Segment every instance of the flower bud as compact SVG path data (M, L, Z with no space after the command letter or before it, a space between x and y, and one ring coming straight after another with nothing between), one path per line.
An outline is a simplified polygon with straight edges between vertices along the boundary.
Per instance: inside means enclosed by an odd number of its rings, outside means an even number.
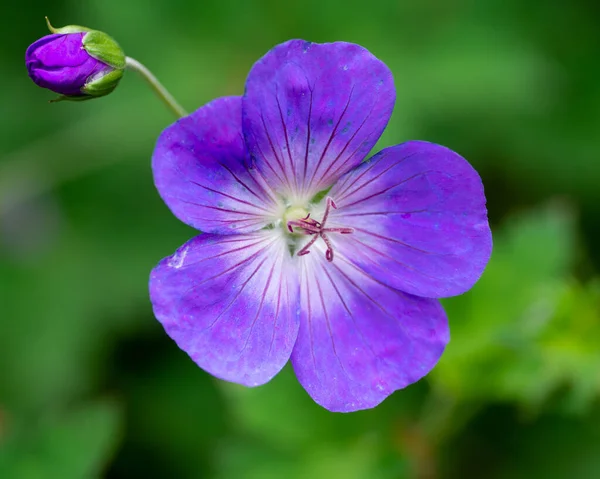
M28 47L26 54L26 66L30 77L38 86L49 89L61 95L57 100L84 100L106 95L114 90L123 74L125 66L125 55L117 43L105 33L73 25L57 29L51 26L46 18L51 34L41 38Z

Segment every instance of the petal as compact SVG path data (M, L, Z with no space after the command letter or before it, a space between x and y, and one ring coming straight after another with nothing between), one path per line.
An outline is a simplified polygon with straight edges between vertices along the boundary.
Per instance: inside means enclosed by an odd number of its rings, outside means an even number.
M449 334L446 315L438 300L416 297L393 289L377 281L355 266L342 255L338 255L333 263L325 261L323 247L315 245L315 249L302 262L300 331L292 355L292 362L299 381L315 401L331 411L347 412L374 407L393 392L418 380L429 372L438 361L449 339Z
M224 234L256 231L281 216L277 202L261 179L247 169L244 160L247 156L241 131L241 97L224 97L213 101L178 121L163 131L159 138L153 154L152 163L155 184L163 200L180 220L202 231Z
M395 100L395 92L392 74L386 65L361 46L343 42L316 44L299 40L292 40L274 48L255 64L249 74L243 99L243 127L247 146L258 168L276 190L286 194L294 201L303 202L334 183L337 178L361 162L379 138L391 115Z
M156 317L163 325L168 335L202 368L219 378L249 386L260 385L270 380L288 361L297 335L298 325L297 309L298 282L290 267L291 258L284 239L270 230L250 234L225 236L206 234L200 235L184 245L172 256L163 259L151 273L150 284L150 295Z
M483 186L480 177L465 159L445 147L421 141L411 141L382 151L340 180L329 192L338 208L331 213L328 225L354 228L354 235L331 235L335 250L343 251L354 263L379 280L395 288L423 297L446 297L464 293L480 278L491 255L492 239L488 223Z
M107 65L89 55L86 50L82 48L82 39L86 33L73 33L71 34L54 34L43 37L30 45L26 52L26 66L30 77L37 85L65 95L74 96L82 95L81 89L90 77L98 72L112 70Z
M84 64L90 57L86 50L82 48L85 33L60 34L53 34L42 37L28 47L26 54L26 61L33 61L46 68L51 69L58 69L68 67L78 67Z

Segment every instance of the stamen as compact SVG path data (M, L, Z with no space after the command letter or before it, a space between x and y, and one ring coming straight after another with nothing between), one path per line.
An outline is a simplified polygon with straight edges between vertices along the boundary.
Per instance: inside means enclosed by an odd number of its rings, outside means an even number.
M310 253L310 252L309 248L316 242L319 237L315 235L298 253L297 252L298 256L302 256Z
M325 234L326 233L322 233L321 236L327 246L326 255L326 259L330 262L334 261L333 260L334 253L333 252L333 248L329 239Z
M293 233L295 227L301 230L305 234L314 236L297 254L299 257L310 253L310 247L320 238L323 240L327 247L325 255L328 261L332 263L334 256L334 252L332 244L326 233L331 233L350 234L355 231L351 228L326 228L326 224L331 208L338 209L332 198L328 197L325 211L321 223L311 218L309 213L304 219L288 221L287 226L289 231Z

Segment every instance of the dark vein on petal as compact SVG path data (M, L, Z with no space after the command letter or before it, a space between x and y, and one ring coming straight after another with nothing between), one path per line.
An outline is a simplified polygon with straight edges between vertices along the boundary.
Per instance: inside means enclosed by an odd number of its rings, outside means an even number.
M258 199L264 202L265 198L261 197L235 174L230 168L223 164L223 168L241 185L249 192ZM261 190L261 192L265 193L268 197L268 199L275 203L274 198L272 198L268 192L257 183L257 185ZM253 176L250 171L246 170L249 176L256 182L256 180L251 176Z
M423 250L397 239L390 237L378 234L371 231L360 228L354 227L355 231L359 231L379 239L385 240L396 243L418 252L430 255L443 256L448 256L448 254L432 252L432 251Z
M257 148L260 155L263 160L264 160L263 163L267 165L273 174L279 181L281 184L285 184L284 180L278 173L267 159L267 157L264 153L261 148L256 141L256 137L255 139L255 147ZM255 170L260 173L260 169L258 168ZM264 180L264 175L263 178Z
M268 223L262 220L258 221L251 221L250 219L230 220L222 220L197 217L189 217L189 219L203 221L205 225L203 228L205 230L209 227L215 227L222 226L223 228L228 227L228 231L220 233L218 234L227 235L233 235L256 232L264 227ZM243 231L248 228L252 228L249 231ZM230 226L234 224L234 227Z
M351 319L353 323L356 330L361 338L363 343L371 352L374 357L378 360L380 359L379 357L372 348L371 344L367 341L363 334L361 330L356 323L356 319L352 312L344 300L338 288L330 274L328 270L321 263L321 267L323 271L328 278L338 297Z
M362 198L351 203L345 204L344 207L349 207L360 203L381 195L388 191L408 182L418 177L423 176L431 172L432 171L427 171L418 173L410 177L405 179L400 182L390 186L378 192ZM351 194L355 193L359 189L363 187L361 187L351 193Z
M232 305L236 301L243 291L247 285L266 261L268 257L265 257L257 266L247 279L244 282L241 288L237 292L234 297L229 303L219 314L211 324L205 329L209 329L213 327L216 323L222 316Z
M341 151L340 152L332 164L330 164L330 168L323 174L323 179L333 165L336 164L350 144L366 123L370 119L377 104L377 102L374 102L371 107L370 111L362 122L358 129L357 129ZM346 166L355 155L358 152L362 149L364 144L367 140L362 140L364 141L359 142L357 147L346 159L337 169L343 173ZM366 139L370 138L371 136L378 128L374 128L366 135ZM329 184L333 180L327 180L329 181L324 181L324 183Z
M387 216L394 215L413 214L427 212L431 211L427 209L421 209L423 210L401 211L377 212L352 213L345 213L338 215L341 217L343 216L344 218L349 217L354 217L367 216L378 215Z
M304 192L306 184L306 178L308 162L308 157L309 149L311 134L311 120L312 116L313 96L313 88L309 88L310 92L310 98L308 118L307 131L307 136L305 148L304 166L303 175L302 188L302 192Z
M376 278L344 257L340 255L338 259L346 264L351 267L365 277L378 284L388 290L398 295L403 297L405 299L414 303L414 296L392 287ZM335 267L339 269L339 265ZM427 299L432 299L430 298L424 298Z
M347 156L346 160L338 167L337 166L337 170L342 172L343 175L346 171L347 172L345 169L347 164L351 161L356 154L362 150L364 146L363 142L359 142L357 147L355 148L351 154ZM373 133L377 129L373 129L371 132L366 135L366 138L369 138ZM324 183L329 183L334 181L333 179L329 179ZM351 167L348 171L353 169Z
M214 207L216 206L205 205L182 199L176 198L180 201L187 204L204 208L236 214L246 215L250 217L254 217L263 218L263 216L258 214L245 211L238 211L224 208Z
M255 220L254 218L238 219L227 219L211 218L207 218L195 216L188 216L188 218L201 221L208 223L236 224L249 223L245 226L258 225L267 223L267 220L262 219L260 220Z
M250 235L242 234L240 235L233 235L225 239L221 239L218 243L212 243L215 244L229 243L240 242L245 242L250 241L248 237ZM256 235L252 235L250 236L254 236Z
M310 349L313 362L313 367L318 378L317 370L316 361L314 354L314 341L312 327L312 311L310 299L310 290L309 283L307 267L305 262L304 272L305 274L306 286L305 293L307 301L307 318L309 335L310 345Z
M262 310L267 292L272 280L273 272L277 263L274 261L268 275L267 280L262 293L260 302L255 316L252 322L250 329L243 347L240 353L240 357L246 348L249 340L252 335L253 330L257 320ZM258 266L260 267L269 258L265 256L265 260ZM275 330L274 326L273 328L274 332Z
M264 117L261 111L261 118L263 125L264 130L269 142L270 147L272 151L284 177L287 185L291 186L289 179L287 175L287 172L275 150L275 148L272 140L266 125ZM264 160L268 163L265 156Z
M354 89L354 85L353 85L349 96L346 104L333 130L315 167L313 171L309 185L313 183L316 176L317 172L320 167L329 148L346 113L351 101L352 96ZM325 175L328 170L322 175Z
M334 263L331 265L336 268L341 275L351 284L359 291L370 301L381 310L384 314L393 319L395 317L390 313L380 303L374 299L355 282L337 265Z
M419 274L425 277L435 280L439 280L439 278L425 273L397 259L382 252L381 250L374 248L366 243L360 241L355 238L353 238L356 242L375 253L387 259L396 263L402 267L411 271Z
M187 264L186 267L187 268L191 266L195 266L205 261L217 258L253 247L263 242L265 240L260 240L260 241L237 248L225 251L209 257L206 257L192 263ZM217 275L208 279L213 279L219 276ZM266 248L273 243L268 243L270 244L264 247ZM258 252L262 251L259 248ZM202 282L206 282L206 280ZM242 264L243 263L237 263Z
M256 205L223 192L206 186L191 180L191 183L206 190L223 196L231 199L235 201L252 207L270 213L270 211L263 207Z
M345 194L347 190L351 188L359 182L361 178L374 168L385 156L380 156L380 157L371 159L366 163L362 164L355 170L351 173L345 175L343 183L336 184L336 189L335 196L339 203L346 195ZM363 168L363 170L355 178L355 174L359 168ZM364 165L368 165L365 169Z
M386 289L399 296L402 296L404 300L414 304L417 297L396 289L377 279L347 259L340 256L341 260L356 271ZM398 324L404 335L410 338L414 336L407 331L401 321L400 321L395 317L384 309L381 309L384 313ZM346 274L340 269L338 265L334 265L342 274L345 277L354 284ZM377 305L379 304L367 295L368 298ZM412 342L408 342L412 349L413 347ZM419 298L422 299L427 299L431 300L433 298ZM418 305L419 310L422 308Z
M276 192L272 187L267 180L264 173L261 169L257 167L252 170L261 179L264 184L264 188L252 174L251 176L252 180L267 194L271 197L272 200L277 206L278 202L276 198L277 194ZM280 175L275 174L281 185L285 182L278 176ZM269 166L272 172L275 173L273 169Z
M268 238L269 235L265 232L260 233L254 232L256 233L249 233L237 235L228 236L216 235L212 235L224 239L219 239L218 243L212 243L215 244L219 244L223 243L236 242L235 238L240 238L239 241L250 241L256 238L259 238L264 241L272 238ZM208 234L205 235L208 236Z
M189 292L194 290L206 282L211 281L217 278L226 274L231 271L252 260L258 256L261 252L263 251L259 249L258 251L239 262L219 273L198 283L196 283L191 286L185 291L182 293L181 298L185 298ZM192 264L197 264L202 261L197 262ZM267 246L265 249L269 247Z
M334 161L329 164L328 168L324 171L322 175L322 179L326 179L326 176L329 172L339 160L345 152L356 136L362 129L371 115L372 110L364 119L358 128L354 132L350 138L345 144L341 151L339 152ZM360 141L359 145L349 157L343 162L341 166L336 169L339 171L341 171L354 155L354 154L362 148L364 141ZM328 183L327 181L324 182Z
M392 169L411 157L417 153L415 152L405 157L401 158L381 172L374 177L368 180L349 193L345 193L348 189L357 184L358 180L379 163L379 161L383 160L384 156L380 157L377 162L373 162L373 164L368 168L353 182L343 191L344 195L339 197L346 198L354 194L370 184Z
M298 188L297 177L295 170L290 148L287 126L285 122L281 108L277 92L276 94L276 100L278 108L280 119L282 126L284 134L288 156L291 170L292 178L293 176L295 187L296 192Z
M281 265L278 285L279 285L278 289L277 300L273 328L272 338L270 344L268 356L271 356L272 349L274 342L275 337L275 333L277 329L277 324L279 315L281 300L282 281L283 277L283 260ZM287 281L286 284L287 287Z
M341 368L344 373L350 380L354 382L354 380L349 374L346 370L337 352L333 333L331 327L329 316L325 301L323 295L323 293L318 276L314 275L314 279L318 290L323 312L325 317L328 331L332 347L333 352Z
M276 199L275 194L268 183L266 181L260 169L257 168L252 171L257 174L256 175L260 177L265 184L263 185L258 181L254 174L248 171L249 175L252 180L260 189L265 195L269 197L270 200L276 207L278 203Z

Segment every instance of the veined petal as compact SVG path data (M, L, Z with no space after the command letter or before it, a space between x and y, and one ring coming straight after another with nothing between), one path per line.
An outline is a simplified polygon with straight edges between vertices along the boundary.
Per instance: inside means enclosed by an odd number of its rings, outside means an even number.
M299 381L317 403L332 411L347 412L374 407L393 392L418 380L429 372L437 362L450 338L446 316L438 300L416 297L391 288L374 279L339 253L332 263L325 260L323 246L317 243L314 251L303 257L301 283L301 317L298 338L292 354L292 362Z
M191 240L180 248L173 256L163 259L151 273L150 294L155 316L163 325L168 335L202 368L217 377L248 386L255 386L265 383L281 370L289 358L297 335L298 325L298 280L290 265L291 259L285 240L273 230L246 234L224 236L204 234Z
M259 230L281 215L280 206L266 184L255 174L247 169L247 155L241 129L241 97L223 97L211 102L165 129L159 138L152 159L152 165L156 187L164 201L180 220L202 231L221 234L238 233Z
M248 76L243 103L243 126L247 147L257 167L274 189L290 196L292 201L302 202L331 185L343 174L361 162L379 138L391 115L395 100L395 92L392 74L386 65L361 46L343 42L316 44L296 39L275 47L254 65Z
M328 226L342 225L354 229L354 234L330 236L335 250L343 252L352 262L379 280L395 288L423 297L446 297L460 294L470 289L482 274L491 255L492 239L488 223L483 186L478 174L465 159L445 147L421 141L412 141L385 149L341 179L329 192L338 207L331 213Z

